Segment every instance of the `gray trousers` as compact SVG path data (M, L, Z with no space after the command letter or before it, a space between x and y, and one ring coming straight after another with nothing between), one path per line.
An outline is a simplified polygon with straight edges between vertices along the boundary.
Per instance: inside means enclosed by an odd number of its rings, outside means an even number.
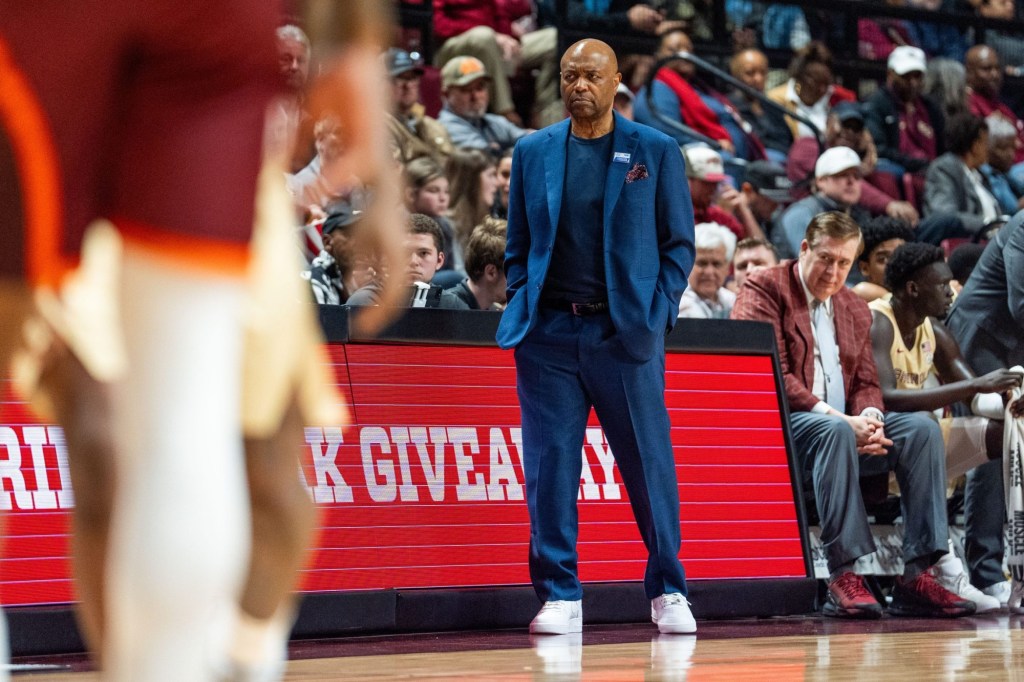
M859 485L859 476L894 471L900 488L904 530L904 561L927 558L929 566L949 550L946 502L945 450L939 425L924 413L886 413L885 433L894 442L886 456L858 455L853 431L845 421L838 417L806 412L791 413L791 428L798 462L812 485L821 524L821 540L831 570L876 550L869 527Z

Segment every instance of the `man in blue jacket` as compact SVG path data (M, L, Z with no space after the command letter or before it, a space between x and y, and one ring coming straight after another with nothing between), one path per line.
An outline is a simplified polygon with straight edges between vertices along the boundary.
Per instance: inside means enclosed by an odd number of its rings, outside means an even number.
M679 147L667 136L614 114L612 105L620 77L614 52L603 42L587 39L572 45L561 59L561 92L571 118L520 140L513 156L506 257L508 301L496 338L503 348L514 348L523 426L525 479L531 523L530 570L535 590L545 605L529 627L532 633L559 634L581 631L581 586L577 573L577 500L581 470L581 450L590 409L594 407L616 459L649 555L644 584L660 632L694 632L696 625L686 600L685 576L678 558L680 543L678 489L664 393L664 337L673 325L694 257L692 210Z

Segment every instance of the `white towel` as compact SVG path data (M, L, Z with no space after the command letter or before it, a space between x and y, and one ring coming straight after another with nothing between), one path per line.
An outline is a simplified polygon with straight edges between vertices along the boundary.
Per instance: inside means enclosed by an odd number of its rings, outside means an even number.
M1008 552L1008 563L1013 579L1017 582L1024 581L1024 483L1022 479L1024 472L1024 419L1015 419L1010 412L1010 405L1024 396L1024 391L1019 387L1011 391L1011 398L1007 405L1005 412L1003 447L1003 467L1009 543ZM1012 371L1024 372L1020 366L1015 366Z

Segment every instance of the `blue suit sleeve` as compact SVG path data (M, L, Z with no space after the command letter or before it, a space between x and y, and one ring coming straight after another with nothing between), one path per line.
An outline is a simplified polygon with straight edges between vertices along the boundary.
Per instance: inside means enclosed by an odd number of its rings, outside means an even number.
M669 308L667 329L671 329L676 322L680 299L687 287L689 274L693 266L695 255L693 210L682 154L673 144L666 143L663 147L657 192L656 214L660 263L657 287L659 294L668 298Z
M527 262L531 241L530 233L525 204L525 197L523 187L523 177L521 143L514 148L510 180L506 250L504 268L507 280L507 300L511 301L516 292L527 284Z

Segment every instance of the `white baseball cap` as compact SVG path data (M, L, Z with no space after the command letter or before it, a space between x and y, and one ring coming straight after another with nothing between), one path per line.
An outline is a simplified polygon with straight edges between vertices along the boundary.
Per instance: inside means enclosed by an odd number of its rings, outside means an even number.
M901 76L911 72L918 71L924 73L926 69L926 56L923 50L919 48L911 46L898 46L891 53L888 59L887 68L892 71Z
M829 177L843 172L851 168L859 168L861 163L860 157L852 148L842 146L827 149L818 159L815 166L815 179Z
M624 83L620 82L618 86L617 85L616 95L622 95L626 97L630 102L634 102L635 96L633 92Z
M685 148L683 152L686 162L686 177L713 182L720 182L726 179L722 158L720 154L709 147L700 146Z

